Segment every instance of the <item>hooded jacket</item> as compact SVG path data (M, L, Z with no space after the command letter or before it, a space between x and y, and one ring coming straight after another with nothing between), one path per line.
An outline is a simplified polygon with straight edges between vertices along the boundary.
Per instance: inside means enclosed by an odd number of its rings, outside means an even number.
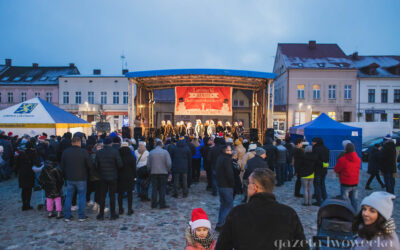
M359 181L359 174L361 165L361 161L356 152L350 152L352 153L347 153L342 157L339 159L335 167L334 166L334 171L339 174L340 182L342 185L346 185L353 186L358 185Z
M191 167L192 161L192 155L190 150L187 144L184 140L179 140L176 145L171 145L168 149L171 157L172 163L172 171L174 174L177 173L181 173L186 174Z
M50 161L46 161L44 166L39 177L39 182L43 187L45 191L45 194L47 198L54 198L61 197L62 195L62 187L64 183L63 180L61 171L56 167L55 163Z
M395 145L393 141L389 141L383 144L382 152L381 170L384 174L389 174L396 173L396 150Z

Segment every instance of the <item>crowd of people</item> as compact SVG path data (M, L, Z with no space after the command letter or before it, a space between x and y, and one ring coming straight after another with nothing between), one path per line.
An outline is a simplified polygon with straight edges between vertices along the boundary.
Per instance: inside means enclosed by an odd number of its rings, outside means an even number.
M168 192L175 198L188 196L192 184L200 181L201 168L205 169L207 182L206 190L213 196L219 196L220 205L216 227L212 228L205 212L201 208L193 209L190 225L186 231L188 249L272 249L275 239L306 242L302 225L295 211L288 206L277 202L273 193L274 188L281 186L295 178L294 197L304 198L303 206L320 206L328 197L325 182L329 165L330 152L320 137L313 138L311 145L301 138L294 139L287 137L284 141L266 136L262 146L255 137L250 142L242 131L243 125L238 123L231 127L210 121L202 125L199 119L195 127L181 123L174 129L169 121L163 124L159 138L123 138L117 133L86 136L82 133L72 134L68 132L61 137L43 135L32 137L25 135L20 137L0 131L0 171L2 179L9 179L14 171L17 175L21 193L23 211L33 209L30 203L32 190L44 189L48 217L64 218L67 223L73 219L71 211L78 210L78 221L88 220L85 210L88 205L97 212L97 220L103 220L108 210L112 221L125 213L123 198L127 196L127 215L133 214L132 200L134 191L143 202L150 201L151 208L169 209L165 197ZM391 138L385 137L384 145L377 147L370 155L368 171L371 176L365 189L370 189L371 180L376 177L389 193L383 192L373 198L364 198L354 229L363 238L370 240L383 234L398 239L393 230L392 213L397 151ZM344 151L338 158L334 170L339 178L341 192L340 197L353 205L355 211L359 211L358 196L358 186L361 162L351 141L343 141ZM242 205L232 207L236 195L243 195ZM213 230L220 233L218 241L214 240ZM385 185L379 178L380 170L384 175ZM109 198L109 208L105 206L107 193ZM298 248L308 249L308 243ZM118 212L116 208L116 195L118 203ZM149 199L150 185L152 191Z

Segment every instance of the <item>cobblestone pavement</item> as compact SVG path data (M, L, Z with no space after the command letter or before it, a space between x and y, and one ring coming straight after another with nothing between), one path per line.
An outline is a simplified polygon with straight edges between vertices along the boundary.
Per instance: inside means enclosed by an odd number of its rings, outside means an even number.
M191 186L189 197L174 199L168 195L167 202L170 208L165 210L151 209L149 202L143 203L134 198L134 207L135 213L131 216L123 215L116 221L105 220L100 222L95 219L96 214L91 210L86 210L90 220L84 222L72 221L68 223L54 218L48 219L43 209L39 211L36 207L41 201L41 191L34 192L32 200L35 210L21 212L21 205L20 192L16 179L0 183L0 249L53 249L57 248L64 249L183 249L185 245L184 231L190 219L192 209L198 207L204 208L214 227L216 222L219 203L218 197L214 197L205 191L206 184L202 182ZM274 192L279 202L289 205L296 210L301 220L308 239L316 234L317 227L316 222L318 207L305 207L301 205L302 199L293 197L294 179L281 187L277 187ZM326 182L329 196L333 197L340 193L338 181L331 169ZM372 191L365 191L364 188L368 175L364 170L361 174L360 199ZM396 198L394 214L397 226L400 220L400 198ZM375 190L381 189L375 179L372 186ZM243 197L237 196L234 204L239 204ZM395 194L399 194L399 183L397 185ZM78 215L74 212L74 219ZM396 233L400 233L399 228Z

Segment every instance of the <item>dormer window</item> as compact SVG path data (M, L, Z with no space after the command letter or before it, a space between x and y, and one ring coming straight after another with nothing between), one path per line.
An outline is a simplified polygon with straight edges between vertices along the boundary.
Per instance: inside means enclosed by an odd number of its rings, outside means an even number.
M16 82L21 80L21 77L16 77L12 80Z
M8 81L10 77L6 76L7 77L3 77L2 80L3 81Z
M298 63L298 67L303 67L303 63Z
M40 78L40 81L44 81L47 80L48 77L46 76L44 76Z
M25 81L32 81L33 77L31 76L30 76L26 78Z
M381 66L375 63L373 63L371 64L366 66L362 68L361 67L361 72L362 70L365 74L372 75L377 75L378 73L377 68L378 68Z
M325 67L325 63L319 63L317 64L319 68L324 68Z
M339 67L342 68L344 67L344 64L343 63L339 63Z

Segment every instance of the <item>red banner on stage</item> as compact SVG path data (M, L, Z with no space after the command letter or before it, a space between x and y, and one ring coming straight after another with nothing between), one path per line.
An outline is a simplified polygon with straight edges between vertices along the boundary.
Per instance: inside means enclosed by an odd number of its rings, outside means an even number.
M198 86L200 87L175 87L175 115L201 115L224 116L232 116L232 88L230 87Z

